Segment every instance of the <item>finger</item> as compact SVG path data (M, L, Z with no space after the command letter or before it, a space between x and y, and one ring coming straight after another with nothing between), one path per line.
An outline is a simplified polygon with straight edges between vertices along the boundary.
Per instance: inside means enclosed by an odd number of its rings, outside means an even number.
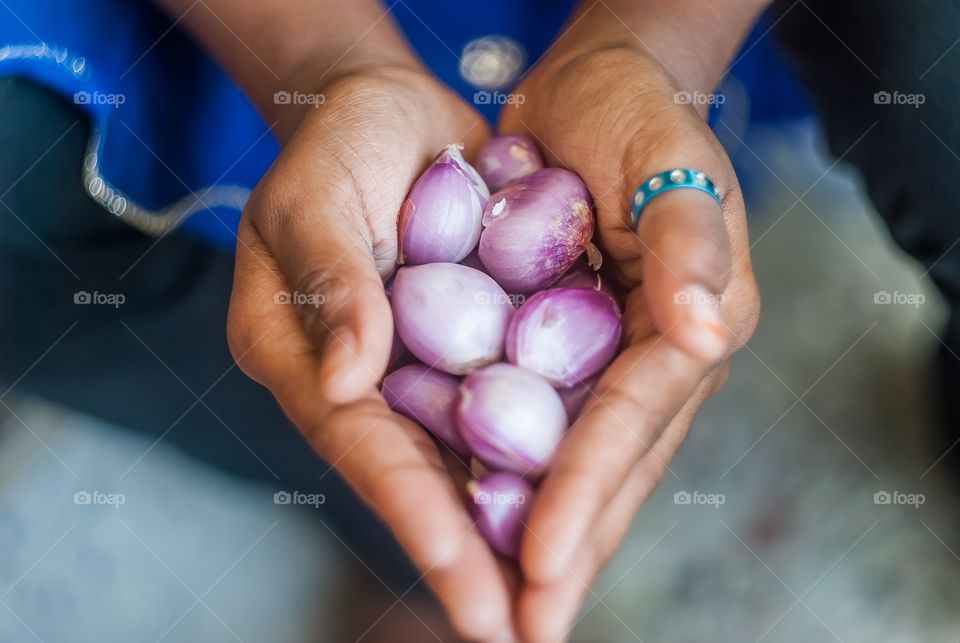
M698 387L696 394L687 402L646 455L641 458L579 547L569 568L553 584L528 586L521 594L518 610L518 628L525 641L561 641L573 627L585 596L588 606L604 596L588 589L584 581L595 577L619 547L627 533L640 506L656 488L667 471L667 463L671 461L687 434L693 417L704 401L726 377L726 368L721 368L707 376ZM670 525L663 524L664 533L670 532ZM631 563L631 567L637 564L638 560Z
M359 228L356 221L364 218L359 206L353 207L346 196L335 196L322 184L317 187L319 198L306 201L289 199L276 193L281 189L275 180L269 194L253 201L250 208L252 222L275 258L285 280L273 296L277 303L291 306L297 314L320 367L309 376L321 395L335 403L352 400L374 386L386 368L392 341L392 316L374 260L370 233Z
M585 601L589 610L605 598L603 593L592 589L597 574L603 562L596 551L590 549L582 552L564 569L560 577L552 583L544 584L529 583L522 588L517 604L517 629L522 641L530 643L559 643L568 639L576 624L575 620ZM610 508L617 510L617 515L625 514L634 515L642 500L657 485L645 476L635 472L624 485L624 491L629 491L629 495L619 495ZM609 516L595 526L598 531L608 535L614 527Z
M724 355L730 342L728 331L720 317L720 304L731 275L731 254L729 238L723 212L714 199L700 191L691 189L676 189L657 196L642 211L637 233L641 248L644 288L651 313L659 330L671 341L701 359L716 360Z
M311 376L316 367L316 357L300 329L300 320L291 308L275 306L271 295L285 280L262 242L249 224L241 224L237 259L237 272L230 310L231 349L238 364L256 380L269 384L284 410L320 453L345 479L392 530L397 539L437 595L457 629L468 638L482 640L512 640L510 587L490 550L476 530L444 469L440 455L429 436L413 423L392 412L372 388L348 405L333 405L315 393Z
M521 564L526 576L539 584L549 583L557 579L575 556L576 549L605 506L613 497L639 458L651 448L665 428L691 396L709 369L702 363L658 336L653 336L626 349L610 366L597 385L596 394L561 444L539 492L529 520L529 530L536 534L524 536L521 551Z
M458 632L472 640L512 640L511 607L514 581L507 576L475 527L456 489L446 474L435 446L423 430L407 419L388 411L381 399L344 406L325 419L314 440L319 452L336 464L337 470L386 523L441 602Z

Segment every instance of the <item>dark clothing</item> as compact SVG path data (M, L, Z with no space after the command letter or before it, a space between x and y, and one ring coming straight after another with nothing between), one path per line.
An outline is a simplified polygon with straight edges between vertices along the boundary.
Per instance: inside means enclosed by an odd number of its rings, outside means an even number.
M405 589L413 580L404 555L374 516L364 508L330 467L319 459L283 414L267 390L247 378L234 364L227 347L225 322L233 273L233 256L174 233L158 242L111 216L85 194L79 176L90 126L74 107L44 88L19 79L0 79L0 300L0 394L16 383L15 392L29 392L145 434L151 441L159 439L234 474L263 481L278 490L326 494L322 514L370 560L380 562L377 573L392 576Z

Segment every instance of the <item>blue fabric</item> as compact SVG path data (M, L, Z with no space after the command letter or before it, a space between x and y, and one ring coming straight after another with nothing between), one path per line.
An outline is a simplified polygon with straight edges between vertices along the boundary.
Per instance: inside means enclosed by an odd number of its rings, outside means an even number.
M89 114L100 137L101 173L109 183L142 206L156 211L215 184L252 188L276 156L279 148L257 113L226 75L180 30L146 0L6 0L10 15L0 23L0 75L24 75L55 89ZM394 16L420 55L441 79L471 101L476 90L460 77L458 56L468 42L483 35L502 34L524 44L530 64L540 57L561 28L575 0L464 0L456 3L438 0L406 0L393 5ZM774 81L785 76L770 52L768 39L761 39L736 67L735 74L763 86L762 116L772 118L801 104L790 84ZM240 213L236 208L219 207L199 212L184 223L180 230L226 248L234 247L234 233ZM495 105L477 106L493 122L499 108Z

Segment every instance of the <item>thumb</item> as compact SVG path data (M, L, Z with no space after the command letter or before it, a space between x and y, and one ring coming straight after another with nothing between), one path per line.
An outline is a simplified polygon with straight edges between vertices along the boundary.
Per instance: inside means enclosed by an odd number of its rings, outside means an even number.
M692 355L704 360L715 361L724 356L730 344L730 333L721 319L720 309L731 274L731 258L730 241L723 210L711 196L694 189L675 189L660 194L651 200L641 212L637 232L641 245L644 292L654 320L659 330L672 342ZM724 194L724 187L718 183L719 194Z
M293 306L317 358L317 382L322 396L334 404L353 402L374 387L387 366L393 333L392 316L374 259L370 232L347 217L362 217L359 208L335 206L336 200L318 199L325 211L301 205L275 208L272 215L267 208L259 208L251 218L280 267L289 291L275 296L275 302Z

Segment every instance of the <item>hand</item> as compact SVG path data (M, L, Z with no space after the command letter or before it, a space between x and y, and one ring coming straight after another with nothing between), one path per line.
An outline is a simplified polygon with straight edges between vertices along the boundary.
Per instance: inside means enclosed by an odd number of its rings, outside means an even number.
M549 164L570 168L584 179L595 199L598 219L597 240L625 293L624 349L597 383L594 398L568 432L540 489L523 539L520 562L525 582L519 598L517 627L524 641L557 641L565 639L582 600L599 570L617 548L640 505L659 483L702 401L721 386L727 375L729 358L752 334L759 315L759 299L751 268L743 201L732 167L717 140L692 106L677 103L674 97L681 88L650 53L633 47L605 46L548 56L516 90L527 99L521 107L504 109L502 130L530 135L546 153ZM658 197L643 210L638 232L633 231L628 213L635 188L650 176L672 168L696 168L713 178L723 198L723 211L710 197L693 190L675 190Z
M507 578L476 530L431 438L417 425L390 411L375 387L386 369L392 338L392 316L381 280L395 268L397 214L410 185L444 145L461 140L475 150L488 134L478 115L424 72L387 66L349 74L321 89L325 99L319 108L309 109L249 201L239 226L234 289L229 314L229 336L232 353L242 370L274 392L282 407L318 451L386 522L439 598L460 633L472 639L509 640L511 612ZM295 305L278 304L274 298L281 292L296 293Z

